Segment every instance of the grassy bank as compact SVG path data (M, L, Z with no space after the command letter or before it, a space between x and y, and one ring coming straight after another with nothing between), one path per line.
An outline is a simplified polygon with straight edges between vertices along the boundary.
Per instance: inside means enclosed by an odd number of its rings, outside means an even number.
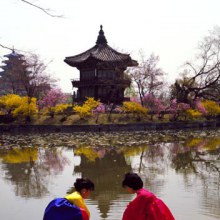
M114 113L110 115L108 114L103 113L101 114L95 115L81 119L78 114L64 115L54 115L54 117L50 117L49 115L45 115L41 114L31 117L31 121L27 123L29 124L34 125L86 125L107 124L127 124L146 123L153 122L158 123L162 123L169 122L169 115L165 115L163 119L161 120L153 116L153 120L150 116L141 117L131 114L116 114ZM7 124L13 124L17 125L22 124L27 124L24 118L18 118L12 122Z

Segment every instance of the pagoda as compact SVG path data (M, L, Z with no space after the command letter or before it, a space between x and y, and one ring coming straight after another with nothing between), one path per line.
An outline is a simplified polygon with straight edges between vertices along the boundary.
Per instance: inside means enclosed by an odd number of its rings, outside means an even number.
M1 66L0 67L3 71L0 71L0 95L4 95L13 93L15 94L24 95L26 92L23 88L22 84L20 80L19 74L21 74L21 72L25 71L24 61L24 57L23 55L18 53L13 49L11 53L3 56L7 59L2 61L3 65Z
M124 92L125 88L129 87L131 82L129 78L125 76L124 72L127 67L137 66L138 65L137 61L131 59L130 55L128 54L121 53L115 50L108 45L103 29L101 24L98 37L95 46L84 52L74 56L66 57L64 61L69 65L77 68L80 72L80 78L72 80L73 88L77 88L77 92L73 94L73 101L78 102L82 102L88 97L94 97L94 99L99 100L103 103L109 104L112 103L119 104L125 101Z

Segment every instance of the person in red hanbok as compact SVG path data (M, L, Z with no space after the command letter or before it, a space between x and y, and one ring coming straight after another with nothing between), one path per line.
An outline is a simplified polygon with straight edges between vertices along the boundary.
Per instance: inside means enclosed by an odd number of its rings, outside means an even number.
M124 187L128 190L129 193L136 193L137 195L135 199L131 202L129 204L125 210L123 216L122 220L176 220L167 206L162 200L158 198L151 192L146 189L143 188L143 182L141 178L135 173L130 172L126 174L125 175L122 185Z

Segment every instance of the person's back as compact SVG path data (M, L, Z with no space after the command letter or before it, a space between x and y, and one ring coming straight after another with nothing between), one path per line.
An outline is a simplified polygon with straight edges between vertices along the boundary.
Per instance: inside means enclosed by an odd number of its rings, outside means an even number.
M66 199L71 203L84 210L85 210L88 216L89 217L90 217L90 213L87 207L84 202L83 198L79 192L77 191L74 192L65 196L65 200Z
M169 209L163 201L158 198L151 192L143 188L143 183L139 176L137 174L131 173L127 173L123 182L122 185L127 188L128 192L133 193L137 193L137 195L135 199L131 202L129 204L125 210L123 215L123 219L121 220L174 220L174 218L172 214Z
M63 220L61 219L70 220L89 220L90 216L90 213L87 207L84 202L84 198L85 199L89 197L92 190L94 190L94 183L88 179L86 178L77 178L75 183L74 184L75 189L76 191L71 193L67 195L63 198L57 198L51 201L46 208L44 214L43 220Z
M56 198L49 203L45 210L43 220L63 220L61 219L70 220L89 220L89 217L85 210L80 208L73 204L68 201L67 199L63 198Z

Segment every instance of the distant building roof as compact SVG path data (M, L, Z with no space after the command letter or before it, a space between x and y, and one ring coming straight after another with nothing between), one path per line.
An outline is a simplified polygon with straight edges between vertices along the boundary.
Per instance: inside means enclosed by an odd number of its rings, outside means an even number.
M97 44L88 50L80 54L74 56L66 57L64 61L68 64L73 67L76 67L82 63L88 61L86 60L92 59L103 62L112 63L123 63L127 66L135 66L137 65L137 61L131 59L130 55L128 54L121 53L108 46L107 41L105 37L104 32L102 29L102 25L101 24L99 34L96 43Z
M16 58L23 57L23 55L22 54L18 54L18 53L14 51L14 48L10 54L3 55L5 56L3 57L12 58Z

